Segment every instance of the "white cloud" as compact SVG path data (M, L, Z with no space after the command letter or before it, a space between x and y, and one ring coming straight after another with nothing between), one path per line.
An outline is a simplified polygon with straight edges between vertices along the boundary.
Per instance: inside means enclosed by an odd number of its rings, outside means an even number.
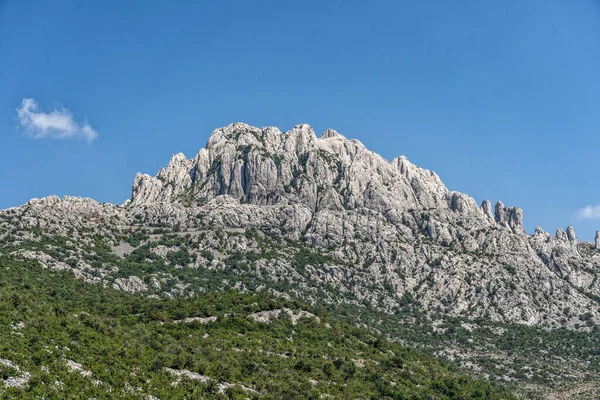
M91 141L97 138L98 134L87 121L79 122L75 121L74 116L66 109L55 110L51 112L47 113L39 111L39 106L35 100L31 98L24 98L20 106L17 110L18 119L20 124L26 131L27 136L34 138L51 138L55 139L82 138Z
M593 206L589 205L579 210L578 210L577 214L579 219L600 219L600 205Z

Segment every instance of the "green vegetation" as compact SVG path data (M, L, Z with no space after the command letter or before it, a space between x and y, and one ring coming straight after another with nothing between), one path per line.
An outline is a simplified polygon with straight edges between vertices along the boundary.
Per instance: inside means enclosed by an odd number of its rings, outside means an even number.
M303 270L309 265L316 266L321 266L324 264L332 264L341 262L331 256L311 251L305 248L300 248L302 249L298 250L294 257L294 264L296 269Z
M136 247L140 246L140 245L142 241L148 240L149 237L148 232L146 229L140 229L142 230L128 232L128 234L122 238L122 240L130 244L131 246Z
M390 342L370 332L333 319L296 301L272 297L264 293L228 291L184 299L156 299L120 292L75 280L70 272L53 272L43 269L35 262L0 255L0 360L9 360L14 366L1 365L0 379L4 380L29 374L25 388L6 388L0 381L0 398L111 398L144 399L151 395L162 399L207 398L316 399L327 393L334 398L389 399L513 399L512 395L490 382L467 377L429 357ZM295 326L289 318L280 318L269 323L257 322L250 318L251 313L282 308L313 311L320 318L301 318ZM192 317L216 317L217 321L182 323L172 322ZM191 377L206 376L206 381L174 376L169 370L189 371Z
M527 398L544 398L546 391L596 382L600 372L598 353L600 342L599 327L594 325L590 313L579 312L579 322L587 331L562 328L549 330L530 326L493 322L488 314L477 320L451 317L440 308L424 311L418 291L406 292L391 309L379 301L379 308L353 292L353 281L373 268L376 258L357 259L352 266L337 258L335 249L321 249L298 241L288 240L279 234L253 229L243 231L214 229L182 231L175 226L155 233L139 230L111 231L100 234L90 231L61 234L33 227L30 232L17 232L5 237L0 248L0 255L22 250L42 251L69 266L88 273L102 286L111 287L116 278L140 277L149 288L145 294L163 298L150 300L131 295L123 295L136 301L150 301L159 304L184 304L217 295L210 295L188 300L168 300L171 296L182 297L234 289L267 290L292 296L313 304L313 314L334 316L353 326L366 326L393 341L397 341L433 358L446 360L454 371L459 368L476 377L489 376L492 381L501 382ZM349 272L336 284L316 284L315 276L340 272ZM136 238L141 244L130 254L117 255L112 248L120 242L136 243ZM391 283L382 288L373 286L370 293L377 299L397 291ZM295 370L305 375L321 369L300 363ZM336 397L344 397L339 393L323 387L322 378L309 378L322 383L317 386L320 393L332 393ZM437 268L445 268L440 258L430 260L430 266ZM434 274L422 278L421 285L433 284ZM198 314L190 313L182 316L213 315L198 307ZM251 380L232 381L256 388ZM507 263L504 268L512 275L518 271ZM0 374L6 375L9 367L0 365ZM147 386L142 386L147 393L156 393ZM574 313L565 309L565 317ZM443 302L450 304L451 298L445 298ZM470 283L472 276L467 274L466 280ZM85 269L85 263L94 268ZM85 365L83 360L72 358ZM56 265L52 260L48 265Z

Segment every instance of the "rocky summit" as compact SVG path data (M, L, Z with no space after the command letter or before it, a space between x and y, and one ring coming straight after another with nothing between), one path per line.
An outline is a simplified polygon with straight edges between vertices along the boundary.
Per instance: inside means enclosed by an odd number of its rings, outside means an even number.
M458 318L466 324L476 321L529 327L543 331L565 330L590 334L600 322L600 234L595 243L579 242L571 226L552 235L538 227L532 235L523 228L523 209L485 200L480 205L466 194L448 190L436 173L416 166L403 156L387 161L358 142L328 128L319 138L310 126L303 124L283 133L276 127L257 128L239 122L214 131L204 148L192 159L177 153L157 175L136 174L129 199L119 206L74 197L33 199L25 205L0 212L0 239L5 253L36 260L51 269L69 269L88 282L155 297L187 297L212 289L266 290L281 296L300 298L312 304L354 308L376 313L378 319L401 315L409 304L435 328L437 319ZM216 283L200 277L204 270L220 275ZM135 262L152 263L153 268L132 268Z
M523 210L497 202L493 208L487 199L479 207L469 195L448 190L435 173L415 166L404 155L389 162L367 149L358 140L350 140L330 128L318 138L309 125L299 125L286 132L270 127L259 129L239 122L214 131L204 148L191 160L177 153L156 176L137 174L133 184L131 198L120 206L71 197L35 199L23 206L3 211L3 220L17 221L17 227L24 228L39 225L60 230L76 229L129 228L140 222L149 226L177 226L181 229L255 229L312 245L343 262L327 271L312 270L308 276L317 285L330 282L353 291L358 297L390 311L407 292L418 299L425 308L473 318L487 316L493 320L552 326L572 326L580 322L578 313L590 313L592 322L600 322L599 296L600 284L595 278L600 269L600 254L592 244L578 242L572 226L550 235L538 228L533 235L527 235L523 227ZM264 265L265 270L294 268L283 259L275 265ZM565 317L565 309L574 311Z

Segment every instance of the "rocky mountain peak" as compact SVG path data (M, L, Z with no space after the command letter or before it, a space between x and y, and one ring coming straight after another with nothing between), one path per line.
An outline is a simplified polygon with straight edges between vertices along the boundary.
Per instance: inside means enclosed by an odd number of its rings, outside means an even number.
M566 243L568 240L566 233L564 232L562 228L558 228L556 231L555 236L558 241Z
M484 199L481 205L481 208L486 217L491 221L495 221L495 219L491 204L491 203L488 199Z
M412 164L404 155L389 162L367 149L357 140L349 140L333 129L328 129L317 139L313 129L308 124L300 124L284 133L275 127L258 128L242 123L234 123L213 132L204 148L192 159L188 159L181 153L173 155L167 166L159 171L156 177L138 174L134 181L130 206L160 204L201 205L218 196L226 195L239 202L259 205L300 204L313 214L323 210L336 211L368 209L386 216L388 220L396 225L407 218L400 215L410 210L435 210L439 213L455 212L463 218L474 218L473 227L496 223L517 234L525 234L522 209L515 207L507 207L501 202L497 203L493 213L490 201L485 200L479 208L474 199L463 193L448 191L437 174ZM428 224L427 231L439 235L443 231Z
M495 218L496 222L505 227L511 229L515 233L521 234L525 234L525 230L523 226L523 213L522 209L514 206L510 207L506 207L501 201L497 201L495 208Z
M578 242L577 241L577 237L574 230L573 226L568 226L566 232L567 239L572 245L576 246Z
M328 129L320 135L320 139L329 139L333 138L340 139L346 139L345 137L340 134L336 131L332 129Z
M50 197L32 201L21 208L6 211L6 220L11 221L18 215L20 227L51 226L63 234L69 232L68 227L85 227L84 233L104 225L114 230L147 227L177 228L195 233L255 230L330 253L331 261L340 265L326 271L314 265L304 271L315 282L333 282L352 291L358 286L361 299L376 304L395 304L398 296L412 292L426 309L443 309L454 315L482 316L489 312L495 320L541 323L548 313L554 322L563 317L564 304L590 306L593 298L580 294L581 289L600 296L600 284L589 271L579 266L600 264L600 254L588 246L578 246L574 229L558 230L555 238L536 227L535 235L527 235L523 226L523 210L484 200L480 206L467 194L448 190L436 173L415 165L402 155L389 162L358 142L329 129L318 138L309 125L303 124L284 132L274 127L256 128L240 122L214 130L205 147L189 159L179 152L154 176L138 173L133 182L131 200L121 207L101 204L88 199ZM269 275L283 269L296 278L299 273L285 252L277 256L276 267L267 263L253 266L267 269ZM233 254L231 244L242 238L221 241L221 254ZM201 244L206 251L216 244L208 233ZM374 299L368 286L381 288L379 300ZM243 250L252 244L239 242ZM598 233L595 246L600 248L600 237ZM548 302L547 297L552 295L557 301ZM600 310L593 316L600 321Z
M285 133L274 127L258 128L241 123L236 123L215 130L209 139L205 148L192 160L187 160L183 154L174 155L168 165L153 178L143 175L137 175L132 192L132 204L169 203L206 201L216 196L227 195L244 202L259 204L300 203L315 211L320 207L338 209L342 208L375 207L377 211L396 209L448 207L447 190L436 174L415 166L404 157L400 157L389 163L378 155L368 150L357 140L349 140L334 130L328 129L317 139L312 128L306 124L300 124Z
M192 179L191 170L193 166L193 161L187 159L183 153L178 153L173 155L168 164L167 167L161 169L156 177L163 182L179 182L185 185L189 185Z

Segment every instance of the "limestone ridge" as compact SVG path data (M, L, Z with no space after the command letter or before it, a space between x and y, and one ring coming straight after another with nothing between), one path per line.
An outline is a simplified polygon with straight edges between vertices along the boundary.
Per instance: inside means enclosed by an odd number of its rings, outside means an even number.
M79 237L81 242L93 242L89 232L119 240L120 235L141 227L173 227L198 235L198 243L188 250L196 257L193 267L228 268L224 260L232 249L255 248L256 244L231 236L224 242L216 242L208 232L246 231L250 229L328 254L330 266L311 265L300 271L295 268L293 261L294 248L268 260L254 260L248 268L261 276L268 288L269 279L292 282L306 301L318 301L314 290L333 287L341 293L350 293L356 301L392 313L409 296L425 311L443 312L452 315L548 326L578 326L582 320L600 322L600 279L600 233L594 244L579 242L572 227L557 231L553 237L538 227L531 236L523 229L523 210L484 200L480 206L468 195L448 190L435 173L416 166L403 156L388 161L367 149L358 140L350 140L330 128L318 138L309 125L299 125L284 133L274 127L258 128L236 123L214 131L204 148L191 160L177 153L156 176L137 174L132 187L131 198L120 206L101 204L89 199L51 197L32 201L23 206L0 212L0 239L7 238L15 231L38 228ZM113 287L126 288L107 271L89 280L102 281ZM45 261L51 256L29 251L21 254ZM90 267L83 263L76 268L82 277ZM206 253L214 251L219 243L218 257L206 258ZM152 285L138 285L139 291L151 291ZM347 301L332 294L328 302ZM167 254L169 250L156 247L156 251ZM32 235L29 231L15 240ZM184 293L183 289L166 294Z
M496 204L494 217L487 199L479 208L471 197L461 193L449 191L434 172L414 166L404 155L388 162L378 155L368 150L358 140L349 140L330 128L317 138L309 125L299 125L284 133L273 127L259 129L239 122L214 131L207 144L194 158L189 160L181 153L173 156L167 166L154 177L138 174L133 184L131 204L135 206L162 203L175 203L201 205L220 195L227 195L240 202L258 205L278 205L301 204L316 213L323 210L353 210L365 208L384 214L393 222L398 213L414 210L429 210L434 209L470 215L484 227L494 222L517 233L525 233L522 223L523 211L516 207L507 208L500 201Z

